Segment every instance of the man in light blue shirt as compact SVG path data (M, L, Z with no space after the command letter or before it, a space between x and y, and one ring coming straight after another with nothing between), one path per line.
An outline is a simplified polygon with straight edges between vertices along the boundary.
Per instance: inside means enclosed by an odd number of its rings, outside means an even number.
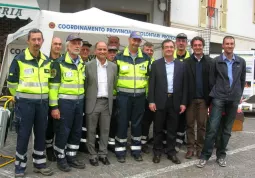
M228 75L230 86L231 87L233 82L232 67L235 60L235 56L234 54L231 60L230 60L226 57L224 53L223 54L223 60L226 62L228 71Z
M174 61L169 62L165 59L166 72L167 76L168 94L169 93L173 93L173 86L174 70Z
M159 163L161 155L163 150L168 154L167 158L176 164L180 164L181 162L177 156L175 148L176 132L178 124L179 115L185 111L186 107L186 102L187 94L185 78L185 68L184 63L174 59L173 55L174 53L175 45L173 41L169 40L162 41L162 49L164 57L153 62L151 69L149 84L149 96L148 94L149 107L152 112L155 112L154 119L154 141L153 150L154 154L153 161L155 163ZM166 129L166 147L164 150L162 145L165 129Z
M201 154L199 164L198 162L197 167L202 168L204 167L211 156L213 151L213 147L215 143L215 138L218 132L220 125L223 128L222 133L219 134L220 140L216 152L216 162L222 167L227 167L226 156L226 148L230 138L231 134L232 127L235 120L237 109L241 99L244 88L246 77L246 63L244 59L238 56L233 53L235 45L235 41L234 37L230 36L224 37L222 46L224 50L223 54L215 58L213 62L210 71L209 78L209 85L211 90L210 95L212 99L212 107L210 117L207 122L206 133L205 137L204 146ZM226 117L224 117L224 122L222 122L222 113L224 110L226 114Z

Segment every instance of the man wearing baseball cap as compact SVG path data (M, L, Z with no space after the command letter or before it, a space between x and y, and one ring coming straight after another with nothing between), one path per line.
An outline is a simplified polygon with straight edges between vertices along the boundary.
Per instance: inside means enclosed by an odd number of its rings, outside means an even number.
M83 41L83 46L82 44L80 55L83 61L86 63L90 61L89 57L90 53L90 49L92 45L93 44L91 44L87 41Z
M119 113L117 117L117 130L115 140L115 153L119 162L123 163L125 162L127 141L127 134L128 124L131 120L131 154L136 161L142 161L141 150L141 122L143 117L146 94L146 90L148 83L148 77L150 66L150 58L147 54L143 53L140 47L142 40L141 33L137 31L133 31L130 35L129 39L129 45L121 52L116 55L115 59L118 67L117 96L117 100Z
M82 125L83 119L84 97L85 67L84 63L80 56L79 56L82 44L82 39L76 34L70 34L66 40L66 53L60 58L58 62L54 63L53 64L52 74L54 78L50 80L49 104L51 109L51 114L54 120L56 127L56 133L54 149L57 160L57 167L62 171L67 172L71 171L71 167L79 169L85 169L85 164L77 160L76 156L80 141L81 135Z
M186 49L188 43L187 42L187 35L184 33L179 33L176 37L176 44L177 48L174 53L174 58L179 60L182 61L190 57L190 55L188 51Z
M114 88L113 95L113 102L112 113L111 117L110 128L108 142L108 149L113 152L115 152L115 141L117 122L117 118L116 116L117 112L116 99L116 95L117 93L115 89ZM108 46L108 49L107 60L115 63L114 59L118 52L118 48L115 46Z
M176 46L177 48L174 53L174 59L179 60L183 62L184 61L191 56L190 55L190 54L186 49L188 43L187 40L187 35L184 33L179 33L176 37ZM185 113L187 112L185 112L181 114L180 113L179 120L177 131L176 142L176 146L175 148L177 152L179 151L184 141L185 136L186 124Z
M84 109L82 130L82 133L80 142L79 151L81 152L88 153L87 142L87 138L86 140L87 135L86 118L85 111L85 107ZM85 64L90 61L91 61L90 55L90 51L92 44L91 44L87 41L83 41L83 43L81 49L80 55L82 59ZM85 103L85 100L84 101Z
M118 48L115 46L108 46L108 50L107 59L113 62L115 57L116 56L118 52Z

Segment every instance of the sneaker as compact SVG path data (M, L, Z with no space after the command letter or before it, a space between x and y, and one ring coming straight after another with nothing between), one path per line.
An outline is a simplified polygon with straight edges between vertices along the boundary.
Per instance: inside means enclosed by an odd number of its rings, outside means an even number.
M202 159L200 159L198 164L196 165L198 168L202 168L206 165L207 161Z
M225 167L227 166L227 164L225 158L218 158L220 159L216 159L216 162L220 165L218 166Z
M36 173L40 173L45 176L49 176L53 175L53 173L52 169L48 168L35 168L35 166L33 171Z

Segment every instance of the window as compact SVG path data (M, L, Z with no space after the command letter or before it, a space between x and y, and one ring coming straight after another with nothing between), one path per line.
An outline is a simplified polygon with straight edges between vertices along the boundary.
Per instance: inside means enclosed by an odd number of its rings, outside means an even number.
M227 2L229 1L225 0L200 0L199 15L199 26L203 28L209 28L218 29L222 31L226 31L227 27Z
M209 0L202 0L200 1L200 5L199 20L199 26L204 28L207 27L207 8L208 4L207 1Z
M216 6L216 0L201 0L200 3L200 10L199 23L200 27L207 28L205 27L213 29L218 29L219 26L218 21L218 9L220 9ZM218 4L220 2L218 1L217 1Z

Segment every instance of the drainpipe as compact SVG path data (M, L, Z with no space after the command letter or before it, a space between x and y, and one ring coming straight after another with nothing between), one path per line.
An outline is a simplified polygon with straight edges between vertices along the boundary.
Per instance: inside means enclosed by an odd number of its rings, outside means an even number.
M163 22L164 26L171 26L171 17L170 19L171 15L171 0L165 0L164 2L166 5L166 9L162 12L164 13ZM162 1L163 0L158 0L158 6Z
M167 26L169 26L170 28L171 24L171 0L167 0Z

